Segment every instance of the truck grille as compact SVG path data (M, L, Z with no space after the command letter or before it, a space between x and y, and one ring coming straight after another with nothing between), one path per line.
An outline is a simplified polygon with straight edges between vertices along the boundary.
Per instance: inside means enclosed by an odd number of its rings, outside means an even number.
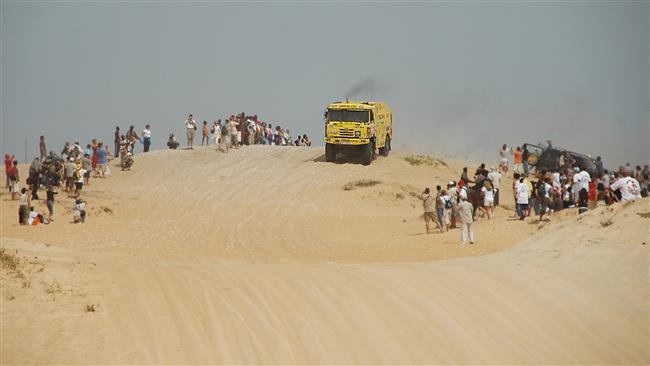
M350 137L354 138L354 129L348 128L339 128L338 131L338 135L342 137Z

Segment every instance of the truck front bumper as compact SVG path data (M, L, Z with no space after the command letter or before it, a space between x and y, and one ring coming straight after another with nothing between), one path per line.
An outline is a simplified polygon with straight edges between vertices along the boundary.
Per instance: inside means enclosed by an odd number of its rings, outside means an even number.
M369 143L371 141L368 139L353 138L331 137L327 137L322 140L326 143L328 143L336 145L364 145Z

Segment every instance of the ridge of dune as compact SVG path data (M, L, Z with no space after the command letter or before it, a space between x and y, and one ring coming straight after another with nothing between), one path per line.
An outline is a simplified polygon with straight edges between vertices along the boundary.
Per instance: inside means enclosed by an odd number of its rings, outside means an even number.
M496 223L478 222L476 247L458 245L458 232L422 236L421 207L407 193L455 178L464 162L447 161L447 166L417 167L407 164L398 153L366 167L354 164L332 164L321 162L322 149L250 147L222 155L209 148L192 151L159 151L137 156L133 172L116 172L106 180L94 180L86 193L92 211L86 225L65 224L63 212L55 224L24 229L10 224L14 207L2 198L2 248L22 259L21 276L3 267L0 363L401 363L537 363L648 364L648 246L650 199L624 206L600 207L579 217L561 216L543 227L507 220L508 210L498 209ZM363 179L379 181L375 186L345 191L345 184ZM84 311L88 305L96 305L94 312Z

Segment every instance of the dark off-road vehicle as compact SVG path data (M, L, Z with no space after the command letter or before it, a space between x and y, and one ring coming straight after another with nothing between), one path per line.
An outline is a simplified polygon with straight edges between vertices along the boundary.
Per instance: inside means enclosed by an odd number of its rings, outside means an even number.
M547 170L558 171L570 167L569 165L575 166L585 170L593 176L597 176L597 168L594 159L586 155L566 150L561 148L551 147L543 147L536 145L525 143L522 150L528 150L528 156L527 160L530 167L534 167L536 171Z

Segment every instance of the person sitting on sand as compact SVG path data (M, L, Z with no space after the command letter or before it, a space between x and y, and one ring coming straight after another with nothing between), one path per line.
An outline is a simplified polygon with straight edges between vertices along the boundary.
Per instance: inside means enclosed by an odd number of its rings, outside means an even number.
M424 192L419 195L411 191L411 195L419 198L423 203L424 215L423 215L425 223L426 229L427 234L431 232L430 226L430 222L432 221L436 222L435 213L434 215L435 209L435 197L430 194L430 190L427 186L424 191Z
M34 207L30 207L30 210L28 216L27 223L28 225L49 224L49 221L45 219L45 216L41 213L34 211Z
M73 210L73 222L76 223L84 223L85 221L86 214L85 207L85 201L84 201L80 199L76 199L75 203L72 210Z
M628 202L637 200L642 198L641 194L641 190L640 183L636 179L631 177L628 173L623 172L619 178L617 179L610 185L610 189L614 192L618 191L620 194L622 202Z
M461 226L461 244L466 244L469 238L469 244L474 244L473 221L473 208L472 203L468 202L466 198L462 198L458 205L458 209Z

